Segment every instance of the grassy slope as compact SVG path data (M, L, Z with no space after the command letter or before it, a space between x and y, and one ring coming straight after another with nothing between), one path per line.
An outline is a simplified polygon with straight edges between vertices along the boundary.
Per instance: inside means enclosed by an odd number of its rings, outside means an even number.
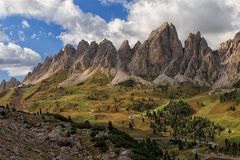
M0 99L0 105L7 106L5 105L9 104L10 100L14 95L14 89L10 89L7 93L8 94L6 94L2 97Z
M142 115L145 114L132 111L125 111L133 99L144 98L146 99L151 98L161 106L156 109L160 109L169 102L169 99L164 96L165 92L155 91L151 88L144 87L142 88L136 87L132 88L128 88L117 86L111 86L107 85L111 80L112 78L98 72L84 83L77 86L70 86L61 88L57 85L67 78L67 73L62 71L46 80L43 82L25 89L23 96L23 102L24 104L30 112L39 112L40 108L44 112L50 112L59 113L65 116L70 116L76 120L83 120L87 119L94 123L106 123L111 120L115 126L120 128L136 137L143 137L151 135L152 131L149 127L149 122L145 117L145 122L142 122ZM221 125L226 129L230 128L233 132L230 134L225 132L219 137L217 137L217 141L222 142L227 137L232 140L240 141L240 109L233 113L226 110L232 104L228 103L220 103L219 98L220 94L210 95L206 91L206 89L200 90L201 94L185 99L196 111L196 116L206 117ZM190 91L190 94L195 94L196 89L192 90L190 85L184 85L170 88L169 89L168 95L185 93ZM0 104L6 104L13 94L12 90L0 100ZM88 96L92 94L101 95L95 100L89 100ZM128 122L134 122L134 130L128 130ZM196 102L202 102L206 107L198 107ZM119 105L119 112L115 112L115 105Z
M225 138L229 138L231 140L240 142L240 114L235 114L240 112L239 111L239 107L237 111L233 112L229 112L228 113L227 108L233 104L229 103L220 103L219 96L220 98L220 94L212 95L204 94L206 95L197 96L187 100L197 111L196 116L199 116L206 117L222 126L226 129L221 135L221 136L216 138L218 142L223 142ZM202 102L207 106L199 108L198 108L196 104L198 102L196 101ZM228 129L232 129L232 133L227 133Z

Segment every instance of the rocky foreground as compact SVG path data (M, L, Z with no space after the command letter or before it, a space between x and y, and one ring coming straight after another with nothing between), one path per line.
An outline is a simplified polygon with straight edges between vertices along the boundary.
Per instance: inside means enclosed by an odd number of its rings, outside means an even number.
M126 160L130 159L128 156L129 151L123 148L116 149L109 141L107 144L107 150L103 152L96 148L94 142L91 141L91 129L76 129L75 133L70 133L74 131L72 131L72 127L71 122L65 122L65 119L59 120L52 116L40 115L33 115L0 107L0 159L3 160L55 160L76 160L106 160L110 159L117 160ZM107 134L107 130L102 132L95 136L101 136L102 133Z

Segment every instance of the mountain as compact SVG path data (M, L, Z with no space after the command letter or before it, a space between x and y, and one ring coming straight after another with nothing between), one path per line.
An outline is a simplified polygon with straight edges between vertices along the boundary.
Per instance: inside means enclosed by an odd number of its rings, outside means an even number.
M7 81L3 80L0 85L0 91L3 91L13 87L16 87L21 84L21 82L17 80L18 79L12 77L9 81Z
M217 87L223 87L230 86L239 81L240 79L240 36L240 32L238 32L232 40L228 40L227 42L222 43L218 52L221 58L221 70L219 78L214 85L215 89Z
M143 83L152 83L156 84L181 82L188 81L206 86L212 86L216 88L221 87L230 87L240 79L239 75L240 67L239 63L240 49L239 45L240 39L240 32L236 35L234 39L221 44L221 47L217 50L213 51L208 45L204 37L202 37L199 31L195 34L190 33L183 46L178 37L177 30L173 24L163 23L159 28L155 29L143 43L137 42L132 49L127 40L124 41L118 50L116 48L111 41L106 39L99 43L93 42L89 43L83 40L79 44L76 50L72 45L68 45L55 56L46 58L45 62L43 64L39 64L33 71L27 75L23 83L28 84L35 84L48 78L60 71L64 70L68 72L67 79L60 85L77 84L85 81L90 77L94 75L98 71L108 76L111 80L112 85L131 79Z

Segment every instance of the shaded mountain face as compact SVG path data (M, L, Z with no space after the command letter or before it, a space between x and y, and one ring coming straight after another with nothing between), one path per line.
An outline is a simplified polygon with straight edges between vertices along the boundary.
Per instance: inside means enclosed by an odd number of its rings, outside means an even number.
M201 36L200 32L196 33L198 34L190 34L187 40L185 41L184 54L180 68L180 74L185 76L186 77L194 80L199 82L200 83L207 83L211 84L215 82L218 79L219 75L220 62L219 58L220 58L218 54L210 49L205 39Z
M236 34L234 39L221 44L221 46L218 50L214 51L209 47L204 37L202 37L200 32L189 35L183 46L179 38L175 27L173 24L163 23L160 27L153 31L148 38L142 45L139 41L131 48L127 40L124 41L118 50L114 46L111 41L105 39L100 43L93 42L89 43L83 40L79 44L76 49L72 46L68 45L54 57L48 57L43 64L39 64L33 71L27 75L24 81L25 84L34 84L48 78L61 70L68 70L69 76L78 75L84 72L83 76L87 76L86 70L89 74L96 69L107 70L111 70L111 77L118 82L134 77L143 82L142 80L147 80L153 83L159 84L162 83L170 83L190 81L203 85L218 87L230 86L240 79L239 75L240 67L239 59L240 53L240 49L239 45L240 39L240 32Z
M3 91L11 88L16 87L22 83L15 78L12 78L8 81L3 80L0 85L0 91Z
M174 61L177 61L183 54L183 48L181 43L179 39L178 38L177 32L175 28L172 24L164 23L157 29L152 32L147 40L141 46L136 52L134 57L130 65L129 66L129 70L131 70L131 73L142 77L146 76L152 78L152 79L157 78L160 74L164 73L169 66ZM175 72L178 72L179 68L175 68Z
M230 86L234 84L240 80L240 32L236 34L235 38L226 42L222 43L218 52L221 57L221 70L219 78L215 84L214 87L216 88L221 87L225 87Z

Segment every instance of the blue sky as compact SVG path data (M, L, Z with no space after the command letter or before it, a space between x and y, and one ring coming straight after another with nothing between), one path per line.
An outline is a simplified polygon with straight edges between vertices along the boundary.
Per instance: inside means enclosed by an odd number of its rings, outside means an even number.
M32 70L39 62L43 62L46 57L54 55L68 43L72 44L76 46L80 40L84 39L90 42L93 41L100 42L106 38L112 41L117 49L124 40L128 39L132 47L139 39L142 43L155 28L159 27L162 22L171 22L176 26L180 40L184 43L190 33L195 33L199 30L213 49L218 48L220 43L232 38L240 29L240 5L239 0L203 0L199 1L185 0L111 0L43 0L39 1L33 0L0 0L0 81L4 79L8 79L12 76L22 80L26 74Z

